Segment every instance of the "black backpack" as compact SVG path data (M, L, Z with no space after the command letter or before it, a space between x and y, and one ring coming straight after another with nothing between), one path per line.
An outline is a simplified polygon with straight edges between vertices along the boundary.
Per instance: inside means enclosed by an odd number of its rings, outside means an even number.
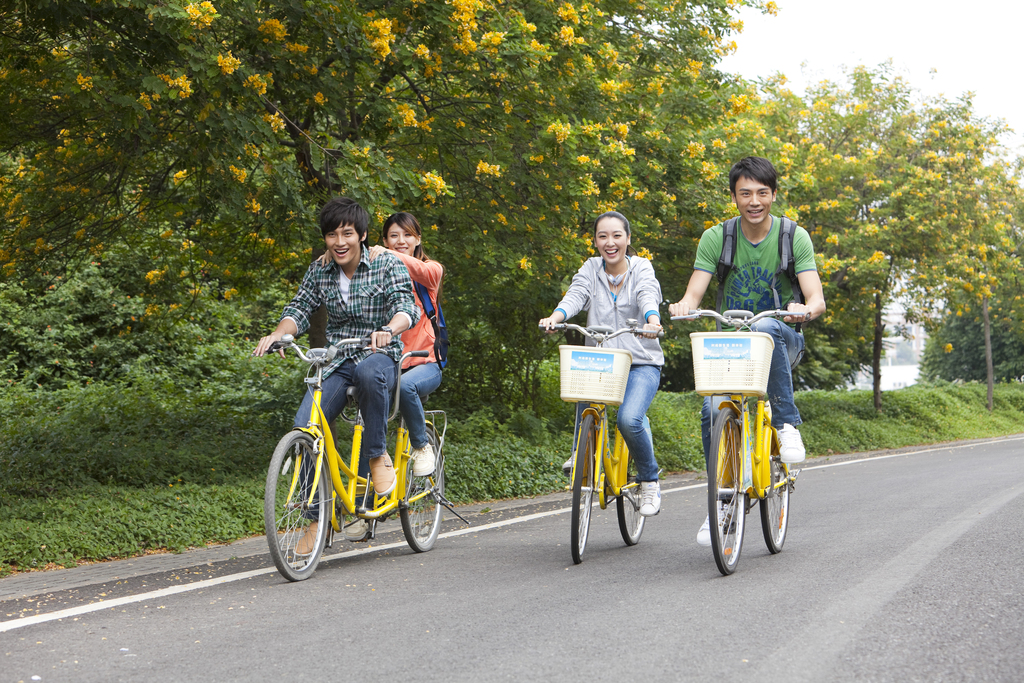
M434 351L438 364L442 369L446 367L447 361L447 354L450 343L448 337L445 320L439 304L435 310L427 288L418 282L413 282L415 290L432 325L435 336Z
M794 302L803 304L804 300L795 269L795 257L793 251L794 234L797 226L795 222L783 216L780 220L780 232L778 246L780 260L779 267L772 277L771 288L776 309L781 308L780 298L776 285L777 279L780 273L785 273L790 280ZM723 223L723 233L722 250L716 269L716 277L719 284L715 309L720 313L724 297L724 284L733 266L737 249L737 243L740 218L736 217ZM801 324L797 323L795 329L801 332ZM721 331L721 326L718 322L717 327Z

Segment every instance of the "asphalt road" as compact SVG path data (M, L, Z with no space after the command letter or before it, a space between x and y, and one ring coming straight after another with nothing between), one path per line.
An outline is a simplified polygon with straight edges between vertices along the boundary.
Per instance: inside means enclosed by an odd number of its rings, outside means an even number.
M620 539L613 506L595 514L584 564L571 565L564 496L503 511L495 526L480 528L487 515L473 515L474 528L441 538L432 552L416 555L393 532L377 547L339 554L322 563L312 580L291 585L266 567L265 556L210 562L199 553L195 566L32 596L4 597L0 586L0 681L242 681L395 677L427 681L724 680L754 676L763 681L1022 681L1024 670L1024 437L858 460L808 461L792 497L790 532L783 553L772 557L765 548L756 509L750 514L740 567L731 578L719 575L709 549L697 546L693 538L706 513L704 487L691 481L670 481L660 516L649 520L640 545L627 549ZM91 604L101 610L73 614L64 610ZM445 532L462 526L446 521Z

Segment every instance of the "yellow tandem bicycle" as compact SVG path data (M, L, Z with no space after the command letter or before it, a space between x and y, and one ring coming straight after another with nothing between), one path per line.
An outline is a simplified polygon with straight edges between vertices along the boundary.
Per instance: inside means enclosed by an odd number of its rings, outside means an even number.
M770 335L749 330L761 318L794 316L791 311L773 310L756 314L743 310L728 310L723 313L698 309L689 315L671 317L673 321L711 317L736 331L691 333L696 393L711 397L720 410L713 423L707 464L708 504L713 554L718 568L724 576L735 572L741 553L746 515L754 504L759 504L763 536L768 549L773 554L781 552L788 530L790 497L800 470L791 470L781 459L778 433L771 423L771 407L765 396L774 343Z
M445 497L444 448L447 420L444 411L425 411L427 436L436 456L435 471L428 476L414 476L411 455L411 447L404 421L399 423L394 450L394 468L398 481L393 491L385 496L375 495L370 478L358 476L363 419L355 403L354 387L349 387L346 406L339 417L353 425L352 449L347 463L337 451L331 428L321 408L323 370L336 356L339 346L369 346L369 338L344 339L333 347L303 349L295 343L292 335L285 335L267 351L290 348L305 362L310 364L310 374L305 381L314 398L307 427L293 429L280 440L272 456L266 480L264 506L265 530L271 556L280 573L290 581L304 580L314 573L325 548L331 546L335 532L344 530L346 538L353 541L371 540L375 535L377 523L398 512L409 547L418 552L430 551L437 539L441 524L441 506L446 507L462 520ZM314 522L317 526L310 548L300 548L300 541ZM394 390L394 400L389 422L397 415L401 377L399 373ZM427 350L404 353L399 365L408 357L426 357Z

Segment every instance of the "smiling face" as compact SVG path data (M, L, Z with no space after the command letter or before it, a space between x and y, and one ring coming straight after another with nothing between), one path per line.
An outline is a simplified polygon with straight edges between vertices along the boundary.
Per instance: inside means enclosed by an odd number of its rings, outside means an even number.
M625 263L626 253L626 248L631 242L631 238L621 220L614 217L607 217L600 220L596 226L595 233L595 247L604 260L606 269L614 274L619 272Z
M744 176L737 180L735 190L732 195L733 200L739 211L743 221L751 228L758 230L763 228L765 219L769 216L770 209L775 198L775 194L770 187L748 177Z
M390 226L383 238L384 246L389 249L394 251L412 256L416 248L421 242L421 238L411 231L396 223Z
M324 235L325 245L328 253L337 265L341 267L347 275L351 275L358 264L361 256L360 245L360 237L354 226L350 224L341 226L332 231L328 232Z

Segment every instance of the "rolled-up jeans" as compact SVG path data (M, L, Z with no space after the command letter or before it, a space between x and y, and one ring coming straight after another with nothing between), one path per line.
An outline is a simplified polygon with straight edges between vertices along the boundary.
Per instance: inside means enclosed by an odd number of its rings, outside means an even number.
M369 459L386 454L386 428L390 405L389 396L397 375L397 363L384 353L374 353L356 364L352 359L347 360L322 382L321 408L328 422L332 423L345 406L348 386L354 386L364 426L359 467L359 474L366 477ZM311 388L306 393L295 416L294 423L295 428L305 428L310 419L313 402L313 392ZM312 486L315 462L309 463L303 462L300 472L303 490L307 491ZM317 506L313 505L305 516L314 520L317 515Z
M643 365L633 364L630 369L623 401L618 409L616 423L637 469L638 480L642 482L658 481L658 466L655 458L652 438L645 424L646 413L657 392L660 382L661 367L654 365ZM577 405L576 423L578 432L582 411L591 404L580 401Z
M751 328L752 331L766 333L772 336L774 346L769 373L766 398L770 403L772 411L772 426L779 428L788 423L795 427L801 424L802 420L795 404L792 377L792 371L799 363L803 355L805 346L803 335L782 321L770 318L757 321ZM711 430L719 412L719 406L729 396L705 396L701 416L701 431L705 460L707 464L711 443Z
M413 448L421 448L428 444L422 400L439 387L442 377L442 373L439 365L434 361L414 366L402 373L399 402L399 408L409 433L410 442Z

